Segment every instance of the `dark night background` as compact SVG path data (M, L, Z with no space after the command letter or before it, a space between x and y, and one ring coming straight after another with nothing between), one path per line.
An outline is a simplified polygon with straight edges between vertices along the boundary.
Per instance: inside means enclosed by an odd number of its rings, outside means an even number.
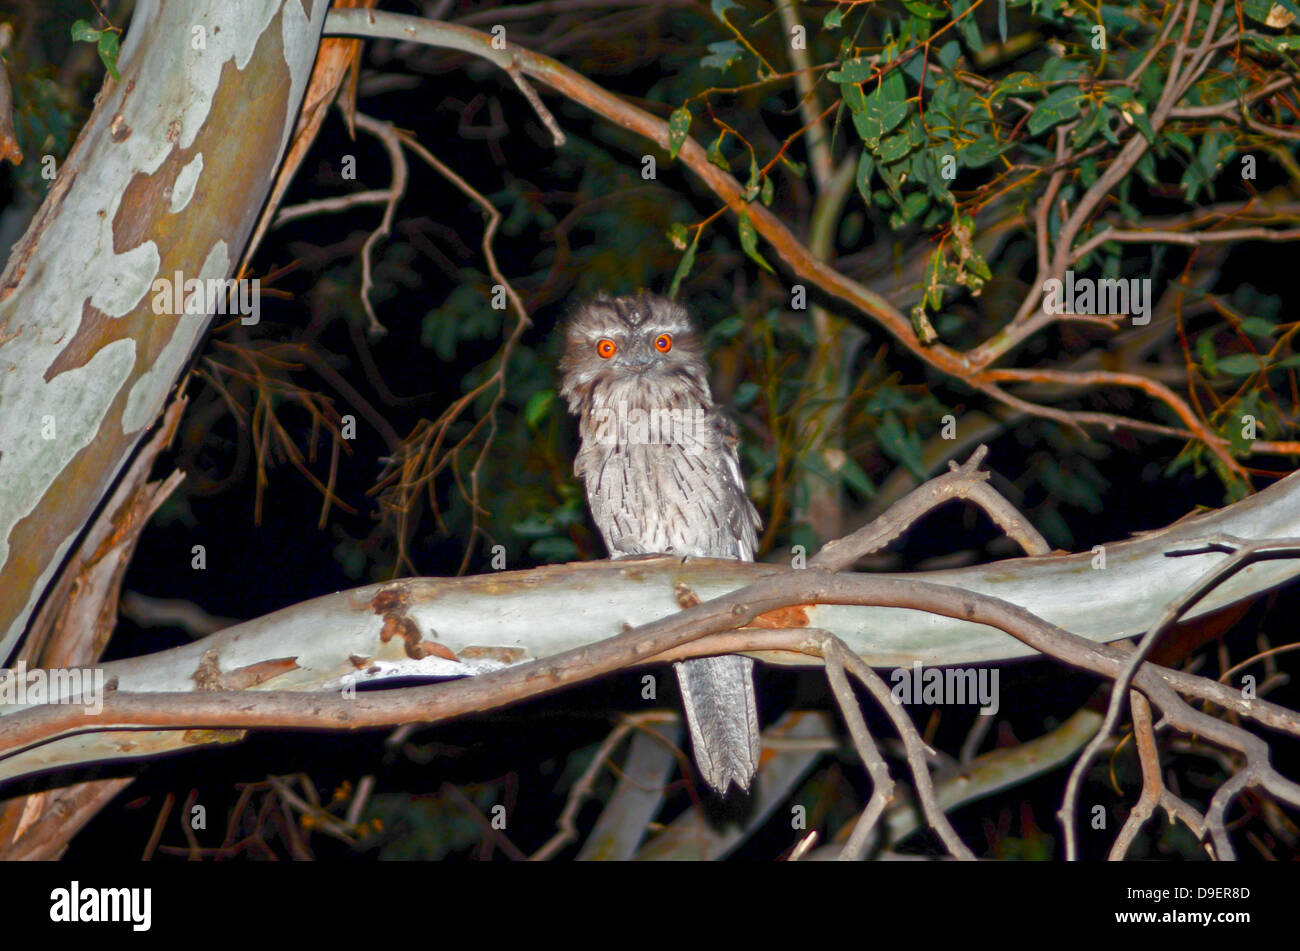
M410 572L398 563L396 528L372 491L391 448L337 384L340 379L373 407L400 438L464 393L465 379L495 354L511 318L499 315L448 343L442 321L484 306L480 210L432 170L408 153L410 179L390 236L375 248L375 309L387 335L369 340L359 300L361 247L383 212L378 205L296 221L269 231L250 263L263 288L261 324L216 326L196 360L179 435L154 472L157 479L179 466L187 478L145 532L122 588L148 597L187 600L218 617L245 620L331 592ZM642 144L552 93L543 95L572 141L560 151L505 75L465 56L368 43L357 109L408 130L500 208L507 220L494 246L500 266L524 298L534 325L524 333L502 436L490 450L483 536L473 542L467 572L489 572L491 544L505 544L510 568L604 556L599 538L573 492L574 424L557 401L532 429L519 421L529 396L555 386L556 325L576 301L598 290L666 289L678 260L654 215L699 220L718 205L679 163L660 161L657 183L639 179ZM320 834L311 839L312 852L321 859L498 857L454 804L449 785L480 805L507 804L511 839L526 853L550 837L572 782L621 711L641 710L639 670L492 713L420 729L410 739L419 757L385 747L386 729L352 735L284 731L141 763L122 763L8 785L5 796L112 774L137 779L72 841L68 858L142 855L167 794L180 805L193 790L209 815L203 845L217 845L242 787L271 775L308 773L324 798L371 773L385 829L354 847ZM1211 470L1166 472L1180 445L1123 431L1084 441L1048 421L1021 419L989 440L992 480L1061 547L1082 551L1226 502L1224 484ZM256 452L248 424L231 413L211 381L219 378L246 409L256 397L221 368L238 365L231 348L307 347L330 369L322 374L307 359L277 371L277 379L330 400L335 411L358 416L357 436L340 458L335 492L355 513L334 506L320 529L321 495L282 453L272 453L259 506ZM622 29L585 33L580 45L552 53L610 90L665 118L694 78L706 19L687 5L629 13ZM953 823L979 856L1007 858L1059 857L1061 833L1054 817L1068 767L956 809ZM1038 737L1092 698L1099 682L1050 661L1001 665L1001 712L982 749ZM333 109L281 206L389 185L389 160L379 141L359 131L355 142ZM897 571L1015 556L984 516L955 505L932 516L869 566ZM779 302L789 277L766 277L740 253L733 226L719 224L682 291L704 326L714 327L736 312L732 271L756 294ZM466 507L445 477L435 488L449 531L441 532L427 502L420 503L406 551L418 575L456 575L467 546ZM1286 244L1248 244L1230 249L1212 289L1229 297L1243 284L1293 310L1295 250ZM802 801L823 804L819 818L832 833L864 803L871 787L847 743L803 780ZM865 319L839 308L868 333L864 359L885 346L899 392L927 395L957 414L984 398L922 366ZM1252 654L1262 633L1275 644L1293 640L1300 590L1294 585L1259 599L1219 634L1234 660ZM735 405L738 388L760 369L748 328L720 339L718 397L731 406L750 452L773 449L757 415ZM760 708L765 724L794 708L834 709L822 672L759 667ZM732 119L767 150L802 125L787 88L726 101ZM1082 799L1122 814L1138 795L1138 771L1131 745L1115 758L1098 757ZM130 657L189 642L186 631L139 625L124 616L104 659ZM955 753L975 717L974 708L937 712L918 705L912 715L931 744ZM1166 770L1177 764L1186 798L1203 803L1224 775L1208 758L1165 752ZM892 239L884 216L869 214L839 237L841 259ZM1153 819L1132 856L1205 858ZM780 810L736 855L765 859L786 849L791 835ZM280 397L275 416L304 454L313 443L313 418L294 397ZM1015 358L1027 367L1094 342L1074 333L1047 333ZM954 311L987 328L1014 294L992 287L983 302L959 302ZM1186 205L1136 180L1132 200L1150 215L1177 213ZM854 456L877 484L898 464L853 435ZM1111 392L1078 396L1072 406L1138 413L1141 401ZM1188 253L1171 246L1146 263L1161 283L1181 273ZM1250 459L1257 489L1291 470L1287 459ZM799 184L777 182L776 212L793 216L806 200ZM786 520L763 558L779 562L804 529ZM1294 742L1270 734L1277 767L1292 774L1298 764ZM156 858L185 857L174 811ZM996 272L997 281L1020 288L1033 277L1032 257L1020 252L1017 273ZM1289 184L1285 170L1262 161L1256 192ZM1103 857L1113 835L1090 836L1080 815L1084 854ZM329 469L329 437L323 436L308 467L321 480ZM676 682L661 675L658 707L676 708ZM691 795L679 778L667 816L690 807ZM1288 682L1268 698L1295 709L1300 693ZM1179 161L1171 156L1156 163L1161 181L1178 181ZM864 704L877 737L893 737L884 715ZM13 201L22 185L0 175L0 207ZM554 510L572 514L539 532L526 527ZM1216 641L1210 638L1200 673L1217 674ZM910 839L905 851L940 852L924 833ZM356 155L356 181L338 175L345 155ZM195 544L207 548L206 571L189 566ZM579 814L584 827L600 812L599 794ZM1295 858L1295 841L1272 844L1280 858ZM1217 200L1242 193L1226 174ZM546 24L520 23L521 44ZM384 3L389 11L419 13L414 4ZM281 841L268 832L269 851L287 857ZM957 184L973 188L980 174L965 171ZM1061 478L1043 478L1059 462Z

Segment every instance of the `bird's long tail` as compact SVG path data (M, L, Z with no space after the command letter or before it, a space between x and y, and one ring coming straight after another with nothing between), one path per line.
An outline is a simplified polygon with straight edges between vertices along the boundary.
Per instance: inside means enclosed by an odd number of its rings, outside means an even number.
M724 795L732 782L747 791L757 769L760 752L760 736L753 678L753 660L744 656L729 655L688 660L675 665L698 767L705 780L719 793Z

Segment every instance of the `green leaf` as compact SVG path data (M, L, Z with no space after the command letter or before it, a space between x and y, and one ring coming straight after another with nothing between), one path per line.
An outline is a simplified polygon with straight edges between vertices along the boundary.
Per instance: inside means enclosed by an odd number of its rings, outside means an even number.
M1201 190L1209 187L1212 183L1205 176L1201 167L1194 160L1186 168L1180 180L1180 186L1189 202L1195 202Z
M1242 320L1239 326L1241 331L1251 336L1260 337L1271 337L1276 333L1278 328L1273 323L1258 317L1249 317Z
M1002 149L991 135L989 135L968 144L960 149L958 156L964 166L971 168L977 168L987 164L997 158Z
M852 113L853 124L861 139L871 150L878 148L881 136L879 119L864 111Z
M1087 94L1076 87L1066 86L1055 90L1038 104L1028 120L1027 127L1030 135L1036 135L1064 121L1074 118L1080 114L1081 102Z
M823 21L823 28L830 30L838 29L842 23L842 10L838 5L827 13Z
M673 111L669 120L669 130L670 158L676 158L689 133L692 117L690 110L683 106Z
M1101 127L1101 132L1104 138L1112 145L1118 145L1120 141L1112 128L1110 122L1106 122Z
M902 71L898 69L892 69L881 81L877 95L881 97L883 103L890 103L904 100L906 96L906 86Z
M711 8L715 16L721 20L726 21L726 14L729 9L739 9L740 5L733 0L711 0Z
M1139 159L1135 165L1135 170L1140 177L1150 185L1155 186L1159 184L1157 178L1155 160L1153 153L1148 149Z
M983 50L984 44L974 15L960 16L971 7L970 0L951 0L951 13L963 39L973 52L978 53Z
M925 191L913 191L906 196L900 210L901 218L900 224L911 221L927 209L931 198Z
M764 206L770 206L774 198L774 187L772 179L770 175L764 176L760 194L760 200Z
M909 104L905 101L900 101L888 105L880 111L879 118L882 135L891 131L895 128L907 117L909 110Z
M1141 100L1128 87L1113 87L1106 93L1106 99L1113 104L1120 110L1121 116L1127 124L1136 126L1149 143L1155 144L1155 133Z
M758 251L758 235L747 213L741 212L738 229L742 247L746 255L770 273L775 273L773 268L769 265Z
M787 155L783 154L779 156L779 161L796 177L802 179L807 175L807 169L805 163L793 160Z
M94 28L86 21L82 19L77 19L71 26L71 39L75 42L86 41L97 43L103 31Z
M916 16L931 20L937 20L945 18L948 15L946 11L930 5L919 0L901 0L904 7L911 13Z
M685 251L689 235L689 230L686 225L680 222L674 222L668 230L667 234L671 243L676 249Z
M670 299L676 298L682 282L692 269L700 235L703 229L698 228L694 239L686 250L674 274L668 293Z
M1079 149L1085 147L1088 143L1100 130L1103 122L1109 122L1110 108L1095 103L1087 115L1076 128L1071 131L1069 140L1072 148Z
M892 130L908 116L909 106L905 100L886 104L879 95L874 95L865 101L865 110L853 114L854 125L860 136L870 149L876 150L880 145L880 141L886 133ZM919 145L919 139L911 143Z
M755 152L750 151L750 164L748 181L746 185L745 198L746 202L752 202L758 195L761 187L760 176L760 172L756 160Z
M891 137L881 142L879 147L876 151L877 156L882 163L888 164L899 160L906 156L914 147L908 135L900 134Z
M1091 156L1082 160L1079 164L1079 169L1080 183L1085 190L1091 187L1098 179L1097 162L1095 158Z
M870 201L870 182L875 166L875 161L868 149L863 149L860 155L856 179L857 187L864 201Z
M877 490L860 466L852 458L845 457L840 466L838 473L846 486L854 490L867 499L876 496Z
M724 71L741 58L744 52L743 48L734 38L723 41L708 43L709 54L701 58L700 65L704 68L714 68Z
M865 81L871 78L876 74L877 70L873 57L859 57L842 62L838 70L832 70L827 73L827 77L830 81L838 83L857 83Z
M556 397L555 390L546 389L534 393L527 402L524 411L525 422L530 429L536 430L540 424L549 414Z
M1202 138L1200 147L1197 153L1196 162L1202 169L1207 181L1211 181L1217 176L1233 153L1234 146L1230 137L1221 133L1206 133Z
M1238 353L1217 360L1217 367L1219 371L1231 376L1250 376L1265 370L1260 358L1256 354Z
M1293 0L1244 0L1242 8L1248 17L1275 29L1283 29L1291 25L1300 15L1300 6Z
M1282 319L1283 302L1280 296L1263 293L1251 284L1245 283L1237 286L1232 293L1231 299L1234 309L1273 321Z
M1156 140L1156 134L1148 116L1144 112L1130 113L1127 114L1148 142L1154 145Z
M915 146L919 146L927 142L927 136L923 125L920 120L919 116L912 116L907 123L903 131L906 134L911 145Z
M1043 85L1039 77L1031 73L1025 72L1016 72L1009 75L995 86L992 96L994 103L1000 97L1020 94L1026 92L1041 90Z
M109 73L115 81L120 81L120 75L116 67L116 62L119 51L119 37L116 32L106 31L98 38L97 49L100 58Z
M1207 375L1211 377L1217 375L1217 360L1211 333L1204 333L1197 339L1196 348L1199 360Z
M903 423L893 411L887 411L875 434L884 453L904 465L919 481L925 482L928 478L924 468L922 441L916 432L908 432Z
M727 133L724 131L709 145L706 151L706 156L711 163L725 171L730 171L730 165L722 150L722 144Z
M866 101L862 88L856 83L843 83L840 87L843 100L853 114L866 112L867 106Z
M902 182L899 176L899 169L881 163L878 167L879 173L887 188L890 196L898 203L902 202L901 186ZM874 196L879 207L888 207L890 203L888 197L878 192Z
M951 71L954 67L961 55L961 48L959 43L954 40L943 45L938 51L937 57L941 65L946 69ZM918 63L917 58L913 57L909 62L909 66L913 63ZM919 80L919 76L914 78Z
M1286 55L1300 50L1300 36L1272 36L1252 31L1247 31L1242 35L1251 43L1266 51L1279 55Z

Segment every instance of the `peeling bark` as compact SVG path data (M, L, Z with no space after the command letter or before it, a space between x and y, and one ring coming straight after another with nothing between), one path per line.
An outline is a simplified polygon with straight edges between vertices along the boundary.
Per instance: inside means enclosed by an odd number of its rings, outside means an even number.
M59 567L147 430L159 415L209 325L210 314L155 314L154 279L227 279L244 249L292 132L311 70L327 4L294 0L240 0L196 9L185 3L138 2L119 59L120 82L107 77L95 108L25 235L16 243L0 284L0 485L0 660L13 654L43 594L57 581Z
M119 59L121 81L106 78L92 114L0 278L0 479L7 488L0 495L0 664L20 646L18 658L32 665L67 667L94 663L116 624L120 583L140 533L180 475L152 485L145 481L153 460L174 432L183 404L174 401L161 428L118 486L119 474L162 411L207 330L211 314L157 314L154 279L229 278L247 242L295 125L328 4L282 0L239 0L205 11L140 0ZM7 802L0 810L0 858L52 858L129 780L119 779L78 784ZM219 686L251 687L293 665L272 660L227 674ZM88 533L86 523L111 491L112 497ZM122 737L117 751L129 754L138 744ZM189 742L213 741L190 732Z

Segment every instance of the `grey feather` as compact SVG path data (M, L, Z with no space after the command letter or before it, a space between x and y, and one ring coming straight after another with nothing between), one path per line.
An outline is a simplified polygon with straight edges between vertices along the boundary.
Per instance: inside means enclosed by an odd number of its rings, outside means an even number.
M576 312L567 325L561 393L579 419L580 445L574 472L583 480L592 513L612 558L651 552L753 560L761 520L745 492L740 473L735 429L712 401L706 361L684 306L645 293L634 297L597 297ZM675 664L698 766L707 783L724 795L732 783L748 790L758 765L760 739L751 660L740 655L693 660ZM606 358L597 351L601 341L608 341L615 351ZM663 351L655 345L663 334L671 339Z

